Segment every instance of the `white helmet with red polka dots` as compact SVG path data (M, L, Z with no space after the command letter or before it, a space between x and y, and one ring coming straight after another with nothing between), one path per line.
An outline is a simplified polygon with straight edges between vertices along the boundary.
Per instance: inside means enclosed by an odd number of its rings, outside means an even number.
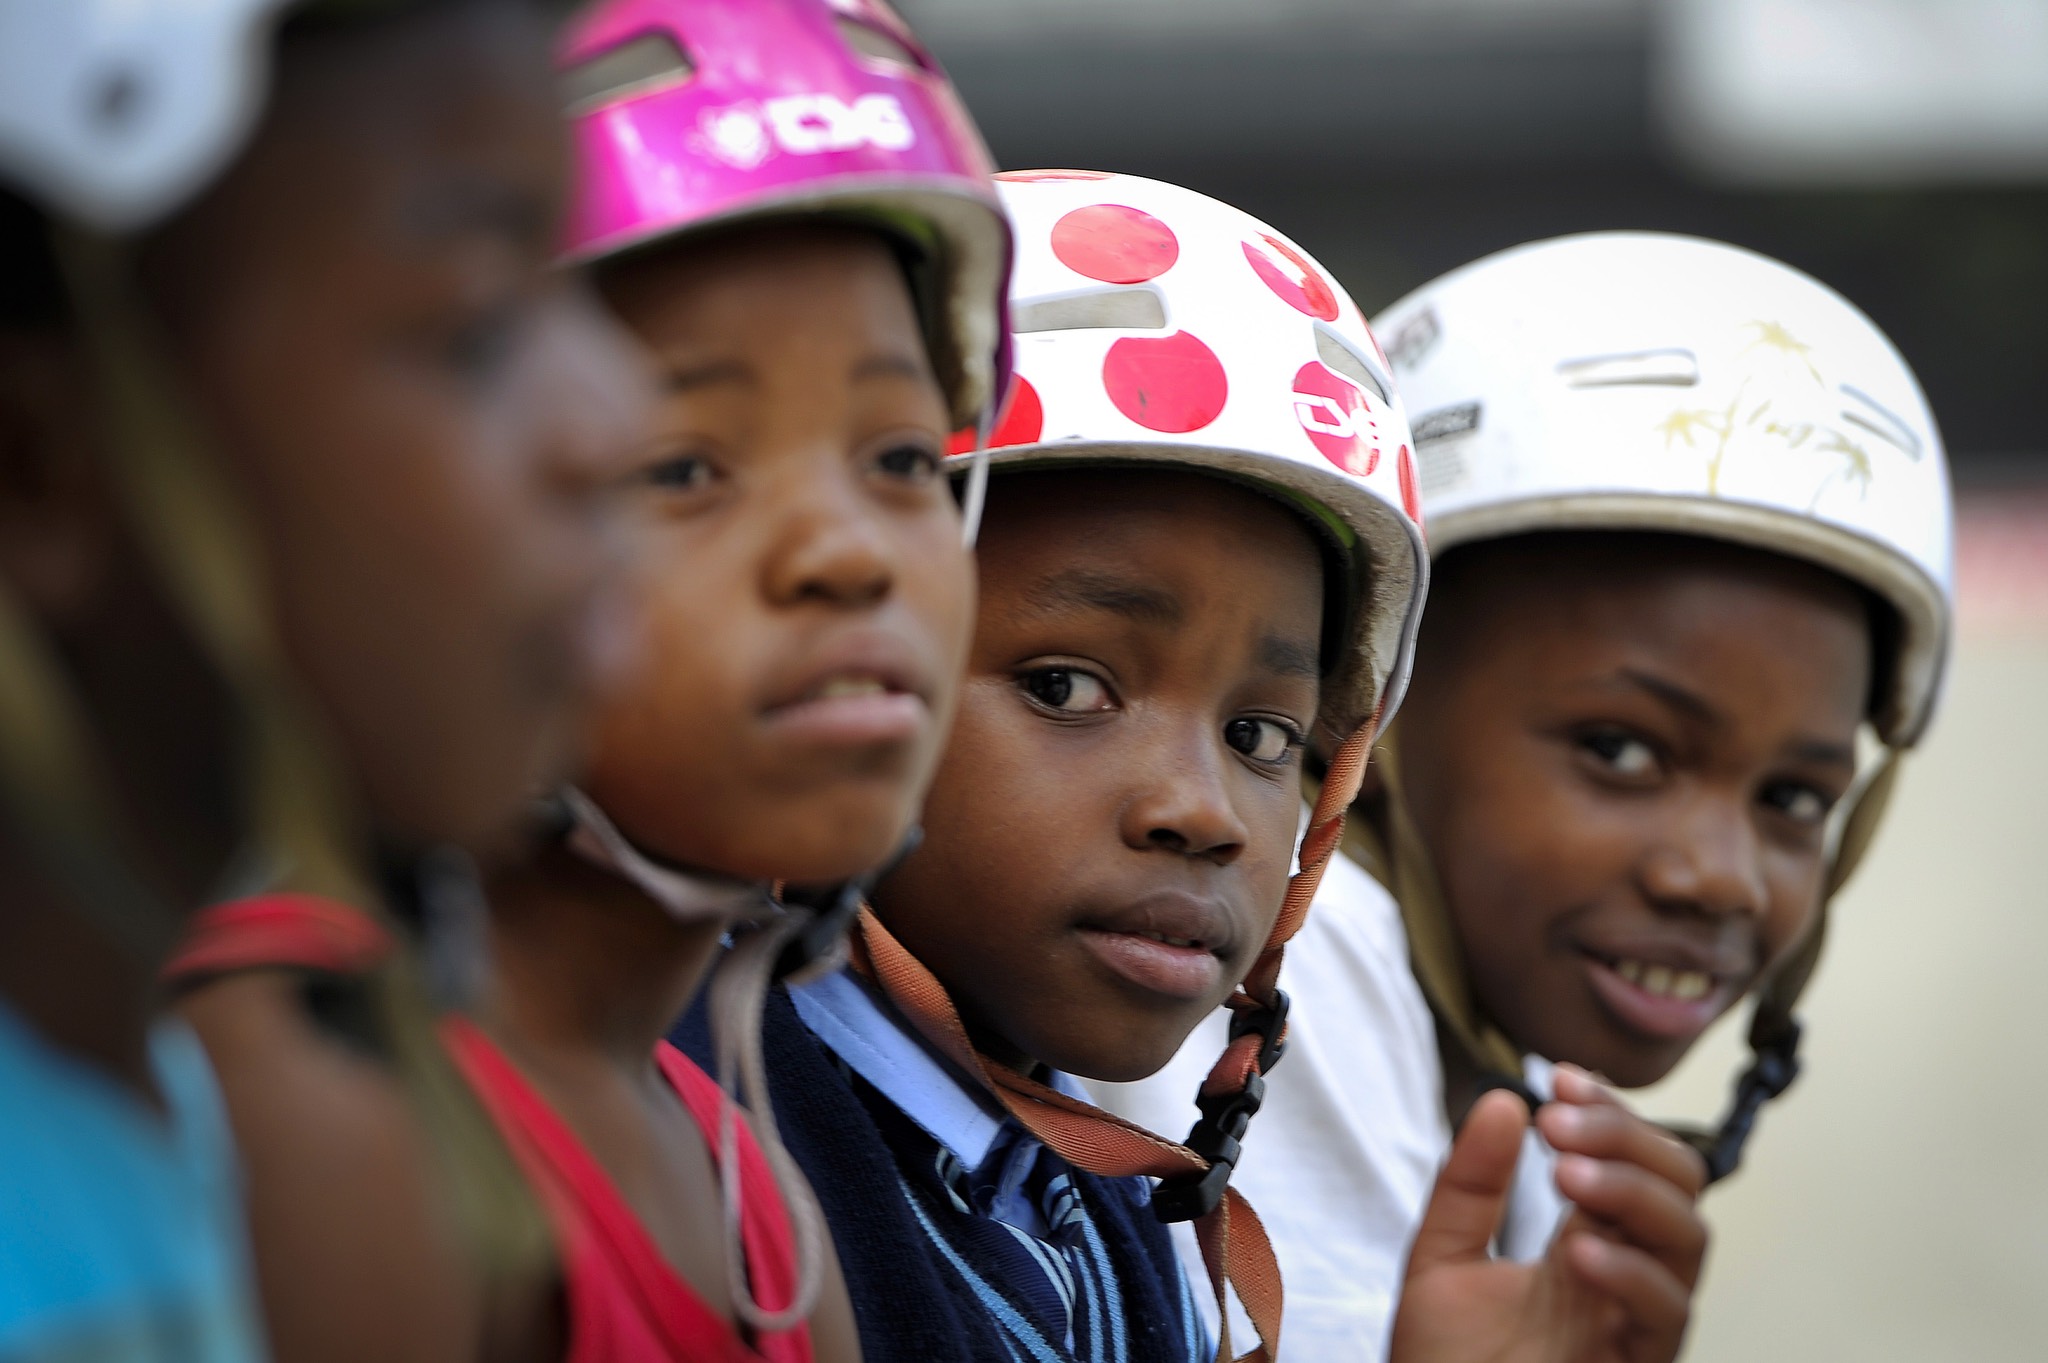
M1017 343L1015 385L992 442L991 471L1057 462L1156 463L1190 467L1250 483L1298 509L1332 544L1345 568L1339 589L1349 622L1345 653L1330 670L1322 719L1326 738L1339 740L1373 715L1390 716L1405 689L1428 568L1407 418L1385 358L1353 301L1300 247L1252 216L1194 191L1135 176L1064 170L1011 172L996 177L1018 241L1010 300Z

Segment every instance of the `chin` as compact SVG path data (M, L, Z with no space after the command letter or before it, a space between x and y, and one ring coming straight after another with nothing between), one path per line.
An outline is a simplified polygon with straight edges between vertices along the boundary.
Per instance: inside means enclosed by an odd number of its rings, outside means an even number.
M1113 1038L1113 1044L1085 1044L1068 1047L1050 1044L1033 1051L1037 1058L1056 1069L1083 1079L1117 1083L1136 1082L1153 1076L1173 1058L1184 1033L1169 1037L1154 1038L1145 1034L1146 1029L1114 1027L1104 1029L1102 1039Z
M886 866L896 855L915 820L909 811L899 807L818 813L814 818L797 811L780 820L780 835L760 842L746 874L758 879L781 880L800 885L829 885L869 874Z

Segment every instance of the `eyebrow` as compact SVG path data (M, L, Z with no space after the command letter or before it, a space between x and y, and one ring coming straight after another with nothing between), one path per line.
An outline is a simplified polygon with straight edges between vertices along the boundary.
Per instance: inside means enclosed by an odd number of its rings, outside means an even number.
M911 355L895 352L868 356L854 366L850 376L856 381L879 377L899 377L922 381L930 377L931 369Z
M1620 676L1655 696L1668 706L1709 727L1720 727L1725 722L1721 712L1691 691L1656 675L1633 668L1622 668ZM1816 738L1795 739L1788 747L1786 756L1793 760L1809 764L1855 767L1854 748L1829 740Z
M665 367L660 375L660 385L665 393L676 394L725 383L745 384L752 382L753 376L748 367L736 360L716 360L692 365Z
M1681 686L1653 674L1635 668L1623 667L1618 674L1624 679L1660 700L1668 707L1708 727L1719 728L1725 724L1725 716L1703 698Z
M1269 635L1261 639L1258 648L1258 660L1262 666L1281 676L1311 679L1319 679L1322 674L1322 661L1319 648L1299 640Z
M1853 769L1856 764L1855 752L1852 747L1827 740L1810 738L1795 740L1789 747L1787 756L1795 761L1808 764L1846 767Z
M1180 625L1185 615L1181 604L1172 594L1134 582L1115 574L1087 569L1071 569L1049 576L1032 585L1025 594L1026 601L1041 610L1090 610L1114 614L1139 623L1166 626Z
M502 236L525 246L550 241L553 215L545 201L537 195L485 178L457 175L437 178L417 191L406 204L404 218L408 227L431 239L453 238L479 233Z
M677 394L725 383L748 384L754 381L753 371L740 360L724 359L666 369L659 378L664 392ZM869 356L855 365L850 376L856 381L874 377L904 377L923 380L930 372L911 357L899 354Z

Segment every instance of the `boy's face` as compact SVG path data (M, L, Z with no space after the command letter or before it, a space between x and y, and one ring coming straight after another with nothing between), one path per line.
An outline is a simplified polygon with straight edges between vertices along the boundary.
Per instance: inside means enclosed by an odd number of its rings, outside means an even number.
M1796 941L1818 907L1827 817L1854 777L1854 739L1870 693L1872 644L1864 601L1843 579L1786 558L1682 536L1588 535L1531 536L1458 551L1443 563L1425 622L1412 693L1397 728L1407 802L1439 875L1481 1006L1523 1050L1589 1067L1628 1087L1653 1082Z
M655 443L643 454L634 492L645 520L638 540L649 638L642 668L604 705L588 791L639 845L674 862L750 878L829 883L885 862L913 824L954 711L972 624L975 571L941 461L949 422L901 269L879 236L846 228L776 226L655 252L607 278L607 293L656 358L666 391Z
M616 484L645 414L644 373L627 339L550 259L565 151L548 65L548 28L523 5L467 3L350 30L291 37L280 44L275 96L261 131L226 178L147 246L143 272L198 410L244 490L264 539L285 642L387 833L402 839L486 840L515 815L536 784L557 773L579 732L582 699L628 637L616 596Z
M923 847L878 889L876 910L892 931L944 983L980 1046L1006 1064L1039 1061L1088 1077L1130 1081L1156 1071L1203 1016L1223 1002L1264 944L1284 896L1300 809L1300 748L1318 710L1323 565L1307 528L1274 501L1223 481L1183 472L1116 471L1005 475L994 482L979 549L984 587L962 711L925 810Z

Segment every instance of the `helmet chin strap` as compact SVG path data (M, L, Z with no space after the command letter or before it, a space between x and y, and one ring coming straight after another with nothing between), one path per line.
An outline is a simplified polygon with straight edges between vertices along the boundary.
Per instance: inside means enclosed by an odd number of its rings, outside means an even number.
M566 845L582 859L633 884L678 922L691 923L719 920L738 925L757 924L775 916L778 910L766 883L745 881L699 871L688 871L659 863L636 848L587 794L567 786L558 795L567 818Z
M734 1314L757 1333L787 1331L811 1315L823 1286L828 1235L822 1211L803 1174L780 1141L763 1061L761 1023L766 992L776 980L800 983L840 968L846 961L846 935L871 889L918 846L922 831L913 826L889 861L872 873L817 890L777 893L782 887L660 864L639 850L587 794L564 786L546 811L565 844L580 858L633 884L679 923L724 922L733 929L732 943L708 984L708 1009L715 1056L715 1077L725 1097L717 1133L724 1246ZM748 1109L751 1126L793 1227L798 1281L788 1304L780 1309L765 1308L755 1296L746 1272L737 1113L742 1103Z
M973 462L968 474L962 502L963 544L970 549L975 546L985 506L988 477L988 459L995 418L995 409L993 403L982 412L977 424L977 436Z

